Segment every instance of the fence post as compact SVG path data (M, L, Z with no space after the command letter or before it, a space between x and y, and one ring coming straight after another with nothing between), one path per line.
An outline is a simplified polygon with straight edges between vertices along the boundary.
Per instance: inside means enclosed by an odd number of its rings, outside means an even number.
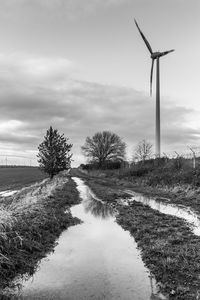
M197 168L196 167L196 154L194 150L195 149L193 149L190 147L188 147L191 151L193 155L193 169Z

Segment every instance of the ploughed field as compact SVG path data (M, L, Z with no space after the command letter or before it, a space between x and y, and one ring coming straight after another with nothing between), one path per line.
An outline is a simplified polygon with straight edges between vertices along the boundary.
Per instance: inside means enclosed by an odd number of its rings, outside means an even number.
M3 167L1 168L0 169L0 191L8 190L13 189L19 189L23 187L38 181L42 181L47 176L36 167L13 167L11 168L7 167Z

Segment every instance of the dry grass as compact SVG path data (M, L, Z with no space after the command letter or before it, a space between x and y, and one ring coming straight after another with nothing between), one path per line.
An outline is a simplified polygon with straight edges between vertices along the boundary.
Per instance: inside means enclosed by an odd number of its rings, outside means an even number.
M75 183L68 177L64 174L55 176L53 180L45 180L30 187L26 188L14 195L5 199L1 204L0 215L0 287L3 288L9 284L13 278L20 274L26 274L31 275L37 267L39 260L45 256L47 252L53 249L56 239L64 229L80 221L72 216L70 210L66 214L66 209L79 202L79 195L76 189Z

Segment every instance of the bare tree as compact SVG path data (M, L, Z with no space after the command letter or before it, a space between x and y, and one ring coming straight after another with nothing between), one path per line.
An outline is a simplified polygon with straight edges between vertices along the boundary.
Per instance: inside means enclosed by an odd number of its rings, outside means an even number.
M125 151L126 145L119 136L109 131L105 131L101 132L97 132L92 138L88 137L86 139L85 143L81 148L83 152L83 154L87 157L92 161L98 162L99 166L102 167L106 161L110 161L123 160L125 156Z
M152 153L152 144L146 141L147 140L143 140L139 142L135 149L134 155L134 159L136 159L140 161L144 161L143 162L151 157Z

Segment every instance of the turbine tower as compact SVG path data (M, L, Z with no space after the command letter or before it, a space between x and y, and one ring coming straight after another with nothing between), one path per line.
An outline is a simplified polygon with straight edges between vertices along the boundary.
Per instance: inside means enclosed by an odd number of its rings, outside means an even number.
M156 157L160 158L160 66L159 61L160 57L164 56L174 51L174 49L172 50L161 52L153 52L153 51L149 43L144 35L140 29L138 24L136 20L135 19L135 23L142 37L142 38L146 45L151 55L152 63L151 67L150 80L150 94L152 97L152 86L153 74L154 62L156 59L156 65L157 69L156 74Z

